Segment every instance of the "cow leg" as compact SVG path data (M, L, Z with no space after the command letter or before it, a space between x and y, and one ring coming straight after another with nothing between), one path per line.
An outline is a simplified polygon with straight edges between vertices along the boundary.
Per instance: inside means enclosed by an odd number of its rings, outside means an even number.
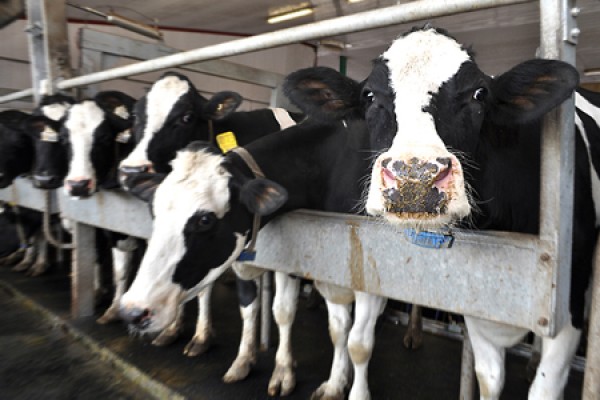
M246 378L256 361L257 343L257 333L258 313L260 309L260 299L258 295L258 281L254 279L250 280L243 280L238 278L236 281L240 306L240 312L242 319L242 335L238 352L236 358L222 379L226 383L232 383Z
M194 357L205 353L210 347L212 341L213 333L210 302L213 286L212 284L205 287L198 295L198 313L195 333L192 339L184 348L184 355L190 357Z
M557 400L562 399L563 391L567 381L570 370L570 364L577 349L581 334L581 330L576 329L569 323L553 338L544 337L542 340L542 357L536 375L529 392L529 400Z
M537 369L541 360L541 354L542 340L540 336L534 334L534 338L531 351L531 356L526 367L526 377L529 382L533 382L537 371Z
M115 285L115 293L111 305L100 318L98 318L96 322L100 324L105 324L114 321L119 320L119 310L121 297L125 293L129 272L131 268L131 259L136 246L135 239L131 238L118 241L117 246L112 249L113 261L113 277Z
M371 356L374 344L375 334L375 325L378 317L382 312L386 303L387 299L362 292L355 292L355 320L349 335L348 346L349 352L354 368L354 379L349 396L349 400L366 400L370 399L370 393L368 387L368 366Z
M350 363L347 344L348 342L348 336L352 322L350 312L351 308L351 304L338 304L326 299L328 313L329 333L334 347L334 351L330 375L328 380L320 385L318 389L311 395L311 400L343 400L345 395L345 390L349 383Z
M409 349L415 350L421 347L423 339L422 307L413 303L406 332L403 339L403 343L406 348Z
M527 330L520 328L472 317L464 316L465 322L472 345L475 364L475 370L479 384L480 400L499 400L504 383L505 375L505 349L517 343L527 334Z
M36 236L34 244L37 248L37 256L34 264L27 270L27 275L34 277L39 276L47 270L48 266L48 242L45 240L43 232L40 232L40 234Z
M184 305L178 305L177 312L175 320L166 328L152 341L152 345L159 347L167 346L173 343L179 336L181 332L184 313Z
M297 302L300 286L300 280L296 278L280 272L275 272L275 294L273 304L273 315L279 331L279 345L276 353L275 368L269 383L268 392L270 396L275 396L278 394L283 396L290 394L294 388L296 383L293 367L294 363L291 346L291 331L297 308Z
M22 272L28 270L34 262L37 256L37 248L36 244L40 231L35 234L32 241L30 242L29 246L25 249L25 253L24 257L17 265L12 268L12 271L18 272Z

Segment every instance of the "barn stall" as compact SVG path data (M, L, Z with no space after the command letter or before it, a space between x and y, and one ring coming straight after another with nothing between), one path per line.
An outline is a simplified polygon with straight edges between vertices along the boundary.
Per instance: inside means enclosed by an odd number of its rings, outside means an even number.
M279 270L450 312L473 315L528 328L541 335L553 335L566 319L568 302L569 224L571 199L558 194L569 193L570 181L568 163L572 139L573 112L571 104L552 117L544 143L543 200L541 237L487 233L455 232L454 247L444 250L422 249L403 240L394 243L393 255L381 248L393 230L365 218L299 212L272 223L259 236L256 264L270 269ZM599 7L594 1L579 5L584 9L576 20L573 1L540 1L537 13L537 2L515 1L463 1L447 2L417 1L373 10L276 31L268 32L181 52L160 42L139 42L84 28L79 31L80 75L72 79L63 61L70 56L65 49L64 23L58 22L66 11L55 5L45 8L43 2L28 2L28 16L40 20L29 24L33 87L2 97L0 101L16 106L23 97L83 87L83 95L91 95L102 86L130 84L133 92L152 82L160 71L184 65L183 71L210 75L207 94L219 87L251 91L246 84L262 87L249 95L257 104L287 105L277 89L285 73L306 65L306 58L283 66L278 73L221 61L205 61L297 43L321 40L312 47L301 45L283 53L283 58L311 49L309 65L313 62L312 51L316 50L318 64L337 63L358 79L365 76L369 60L382 50L372 46L372 56L352 56L350 44L365 30L388 39L427 19L447 28L464 42L473 43L486 60L486 48L470 38L479 36L479 31L495 38L503 29L541 38L540 55L574 62L577 41L583 43L587 29L585 9L593 10L587 16L591 21ZM119 192L102 192L92 199L75 203L58 192L44 193L36 190L25 180L19 180L10 188L2 191L2 199L33 208L61 214L75 221L71 297L72 319L76 322L94 314L93 283L93 227L102 227L144 238L149 236L151 221L146 206ZM592 51L576 55L584 81L593 84L593 55ZM587 372L583 398L596 398L600 392L594 372ZM464 362L460 397L473 397L468 362ZM269 345L268 313L264 311L262 332L263 347ZM488 61L480 61L483 69L493 73L500 61L490 56ZM347 7L327 15L327 6L319 4L322 19L349 12ZM539 43L524 40L524 50L530 58ZM263 283L265 311L268 307L270 282L266 278ZM511 64L516 56L512 50L496 56ZM338 37L338 49L333 51L322 38ZM471 291L460 291L466 275L470 277ZM598 335L590 328L589 345L592 350ZM398 269L398 260L414 260L409 267ZM351 259L350 269L337 263L338 259ZM588 357L587 370L594 371L594 360ZM428 282L426 291L414 282ZM510 265L521 265L523 270L513 271ZM138 63L122 58L148 60ZM486 266L485 274L473 272ZM457 34L452 26L463 26ZM468 345L463 358L469 360ZM357 57L366 62L354 65ZM364 36L363 44L374 39ZM236 81L224 83L219 77ZM296 248L288 243L303 243ZM526 287L529 296L523 298Z

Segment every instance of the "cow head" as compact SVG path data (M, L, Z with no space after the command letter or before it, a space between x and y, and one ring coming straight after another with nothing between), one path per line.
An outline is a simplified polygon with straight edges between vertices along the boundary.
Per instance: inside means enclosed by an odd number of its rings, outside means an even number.
M69 96L59 94L43 97L40 104L32 114L31 118L26 122L26 131L34 138L35 158L33 170L33 180L34 186L44 189L54 189L61 186L68 169L66 146L66 137L60 133L61 125L68 110L75 100Z
M366 205L367 213L382 216L391 223L420 228L439 227L463 218L471 212L460 156L470 157L477 151L483 128L491 123L503 125L522 124L534 121L566 99L573 91L578 81L577 70L565 63L547 60L534 60L523 63L494 79L482 72L475 63L471 53L443 31L427 27L414 30L396 40L376 62L363 90L366 120L370 131L372 148L381 152L374 163Z
M133 151L120 165L121 176L142 172L155 171L161 173L170 172L169 162L175 157L176 152L195 140L209 140L209 120L219 120L225 118L237 108L241 102L241 98L237 93L229 92L220 92L216 94L209 100L200 95L189 79L183 75L173 72L168 72L152 85L151 90L136 104L136 121L134 129L137 145Z
M28 114L15 110L0 111L0 188L4 188L10 185L15 178L19 175L29 173L32 167L34 156L33 140L22 130L24 121L28 118Z
M68 139L67 144L67 149L69 156L69 169L64 184L65 192L72 197L87 197L96 191L99 183L106 188L117 187L116 174L116 167L119 160L133 148L133 140L130 131L133 121L132 111L135 100L122 92L113 91L99 92L93 100L86 100L72 106L63 124L62 130Z
M153 207L154 221L152 235L138 273L131 287L123 296L121 302L121 316L140 332L154 332L162 330L174 320L178 306L189 297L189 291L201 288L211 283L234 262L243 249L251 229L254 214L267 215L278 209L287 199L286 191L280 186L266 179L255 179L247 177L248 171L243 174L230 163L228 157L204 143L195 142L179 153L172 163L173 171L160 183L153 196ZM152 190L144 186L145 194Z

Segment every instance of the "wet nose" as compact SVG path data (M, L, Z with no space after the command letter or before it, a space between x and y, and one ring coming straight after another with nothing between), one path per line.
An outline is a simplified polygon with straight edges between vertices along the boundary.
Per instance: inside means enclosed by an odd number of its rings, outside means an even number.
M71 196L82 197L86 197L90 195L90 189L91 179L79 179L77 180L67 180L66 183L68 191Z
M33 176L33 182L35 187L45 189L54 189L60 186L62 183L60 178L54 175L44 174L37 174Z
M415 157L404 160L389 157L382 160L381 165L381 172L382 194L388 212L401 213L416 213L437 214L444 213L449 199L447 190L451 182L452 160L447 157L440 157L433 159L423 159Z
M152 172L152 164L142 164L144 165L130 166L120 166L118 174L118 180L121 186L126 190L131 190L129 183L134 176L139 174Z
M130 324L134 325L142 330L150 324L150 319L151 313L149 309L146 309L134 307L120 307L119 314L120 318Z

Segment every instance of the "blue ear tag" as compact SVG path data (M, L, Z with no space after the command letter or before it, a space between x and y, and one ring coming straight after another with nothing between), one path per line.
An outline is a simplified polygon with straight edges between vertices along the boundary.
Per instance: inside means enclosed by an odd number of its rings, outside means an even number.
M256 251L253 251L243 250L240 254L237 259L237 261L254 261L256 256Z
M451 248L454 240L454 236L450 233L431 232L425 231L420 231L418 232L414 229L405 229L404 233L407 239L413 244L426 248L438 249L447 248Z

